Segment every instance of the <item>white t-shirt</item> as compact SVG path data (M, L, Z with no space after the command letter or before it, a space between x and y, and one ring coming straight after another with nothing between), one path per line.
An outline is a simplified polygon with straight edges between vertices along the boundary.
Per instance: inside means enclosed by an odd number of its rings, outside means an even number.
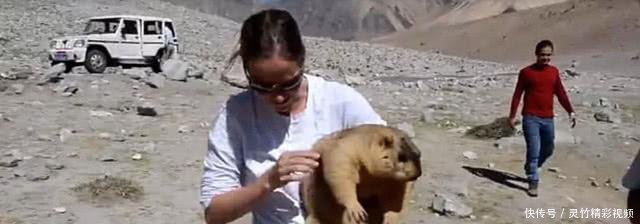
M308 98L305 112L293 118L278 114L253 91L245 91L230 97L220 110L208 135L208 148L204 164L204 172L202 177L200 203L205 208L209 205L212 197L252 182L272 166L283 152L295 150L308 150L317 139L336 131L366 123L388 125L385 121L378 115L363 96L347 85L322 79L315 76L305 75L308 81ZM298 190L299 182L292 182L272 192L252 211L253 223L304 223Z

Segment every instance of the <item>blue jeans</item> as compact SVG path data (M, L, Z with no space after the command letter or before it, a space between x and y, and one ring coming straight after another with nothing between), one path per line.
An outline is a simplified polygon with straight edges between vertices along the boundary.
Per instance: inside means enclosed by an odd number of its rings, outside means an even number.
M522 126L526 144L526 161L524 167L527 177L530 182L538 182L539 180L538 168L542 166L547 159L552 155L554 148L554 122L553 118L542 118L534 116L524 115L523 118Z

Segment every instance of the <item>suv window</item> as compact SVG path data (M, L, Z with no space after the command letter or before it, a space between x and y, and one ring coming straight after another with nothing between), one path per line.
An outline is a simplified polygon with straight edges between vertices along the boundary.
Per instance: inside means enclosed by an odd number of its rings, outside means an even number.
M88 21L85 27L84 34L94 34L111 33L115 33L120 21L118 18L114 18L110 19L95 19Z
M122 30L123 33L126 34L138 34L138 29L137 24L135 20L124 20L124 27Z
M144 30L143 34L146 35L157 35L161 33L160 25L161 25L160 21L145 21L144 24Z
M175 31L173 27L171 22L167 22L166 21L165 26L171 30L175 37Z

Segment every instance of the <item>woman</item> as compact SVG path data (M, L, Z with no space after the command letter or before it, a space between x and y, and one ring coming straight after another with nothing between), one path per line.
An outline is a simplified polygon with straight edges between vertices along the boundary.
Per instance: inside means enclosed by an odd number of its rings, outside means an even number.
M629 190L627 200L627 209L631 210L636 212L636 215L629 217L630 222L633 224L640 224L640 216L637 211L640 210L640 149L635 158L629 167L622 179L622 185Z
M362 95L345 85L304 74L305 48L296 22L287 11L272 9L258 12L243 22L240 37L240 48L230 60L240 55L250 89L230 97L222 107L208 136L208 151L204 163L204 173L202 178L200 202L205 209L206 223L224 223L232 221L249 212L253 213L253 223L304 223L301 204L298 192L299 180L313 170L317 165L318 154L308 151L316 140L332 132L366 123L387 125L385 121L377 114Z

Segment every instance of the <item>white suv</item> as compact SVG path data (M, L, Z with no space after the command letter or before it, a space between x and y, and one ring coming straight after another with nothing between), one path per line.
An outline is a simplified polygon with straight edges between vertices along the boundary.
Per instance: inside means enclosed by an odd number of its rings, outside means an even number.
M53 39L50 43L49 56L52 65L60 63L65 63L67 73L76 65L84 65L87 70L92 73L102 73L109 66L116 66L121 65L125 68L135 66L151 66L155 72L160 72L162 61L167 58L168 54L178 54L178 41L176 32L171 19L154 17L130 15L115 15L111 16L90 17L88 20L82 36L68 36Z

